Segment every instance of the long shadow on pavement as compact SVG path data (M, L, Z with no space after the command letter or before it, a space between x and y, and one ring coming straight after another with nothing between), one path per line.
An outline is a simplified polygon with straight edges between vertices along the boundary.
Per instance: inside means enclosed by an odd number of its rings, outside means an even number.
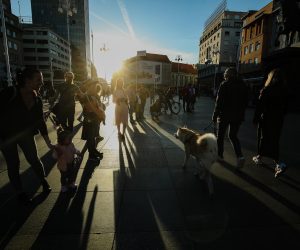
M214 179L216 189L216 193L211 206L206 209L202 208L206 206L199 190L195 190L195 186L191 185L191 179L186 178L186 174L180 174L180 170L172 169L171 164L169 168L172 176L172 180L176 188L176 193L185 218L185 229L186 237L194 242L194 249L221 249L258 249L265 244L270 248L278 249L278 247L286 248L299 246L299 231L294 228L300 220L300 215L297 220L292 224L289 215L278 214L276 203L280 203L288 208L292 210L292 217L296 218L295 212L299 210L297 206L259 182L244 173L233 173L246 181L254 187L269 195L268 199L275 199L274 209L268 203L264 203L246 189L242 189L234 185L234 181L230 183L215 176ZM170 136L176 131L175 125L162 123L155 127L151 122L146 122L146 126L150 127L160 136L161 140L171 140L165 136L165 131L169 132ZM225 168L233 172L234 166L227 164ZM167 144L169 152L176 147ZM249 242L249 238L255 240ZM280 234L280 238L275 236ZM247 246L244 245L247 241Z
M177 209L175 196L169 184L164 184L156 181L165 179L168 183L168 177L161 177L159 173L166 172L166 166L151 166L151 162L149 162L149 157L153 159L161 157L155 154L159 147L155 146L156 140L153 132L150 129L144 130L142 134L138 128L133 124L132 129L128 129L125 141L119 144L119 151L120 171L125 174L125 187L122 192L116 198L115 203L120 202L120 206L115 212L116 223L115 226L116 230L113 249L169 249L166 240L166 234L176 242L177 230L181 228L182 223L182 219ZM180 246L180 249L188 249L186 245L180 244L183 242L178 242L176 247ZM125 166L127 161L128 167Z

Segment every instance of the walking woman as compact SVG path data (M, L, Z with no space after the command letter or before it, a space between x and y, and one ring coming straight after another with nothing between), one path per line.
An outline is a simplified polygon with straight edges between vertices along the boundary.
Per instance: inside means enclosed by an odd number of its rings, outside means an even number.
M274 160L275 164L275 178L280 174L286 170L286 165L279 161L279 144L281 132L287 107L287 87L283 75L279 68L271 70L269 74L264 86L260 94L254 117L253 122L256 126L258 123L258 131L257 135L258 139L258 155L253 157L253 161L257 164L262 164L262 156L269 157Z
M123 140L124 140L125 137L124 137L126 129L128 122L128 98L126 94L125 93L124 87L124 83L122 79L118 79L116 83L116 87L114 92L113 95L113 101L115 104L115 123L117 127L118 133L119 138ZM121 123L123 124L122 134L120 128L120 127Z
M48 136L47 127L43 115L43 104L41 99L38 95L38 92L43 83L43 77L41 72L35 69L31 69L27 68L17 75L17 87L8 87L0 92L0 114L3 120L0 124L0 148L6 161L9 180L17 192L19 201L26 203L30 202L30 200L24 192L19 172L20 162L17 145L22 149L22 150L26 159L33 169L40 181L44 192L50 192L51 188L45 178L44 167L38 156L37 149L34 136L39 132L40 132L50 150L53 147Z

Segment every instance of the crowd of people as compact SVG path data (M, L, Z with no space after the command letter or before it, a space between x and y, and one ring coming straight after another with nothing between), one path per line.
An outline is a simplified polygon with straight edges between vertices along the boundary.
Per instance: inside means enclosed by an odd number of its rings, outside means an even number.
M9 180L16 191L18 199L23 202L31 202L24 191L19 173L20 163L18 149L18 145L23 152L26 159L33 169L39 179L45 193L51 192L51 188L46 179L43 165L38 155L35 139L35 134L40 133L49 149L53 151L53 155L57 160L59 170L61 174L61 192L77 189L74 177L75 162L83 156L75 147L72 141L74 129L75 103L76 99L81 103L83 120L81 137L86 143L89 154L89 160L98 161L103 158L103 153L97 150L97 145L103 138L100 134L100 123L105 124L105 106L100 97L102 89L97 80L87 80L78 86L74 84L74 74L70 72L65 73L65 81L58 88L58 101L53 103L50 109L56 116L57 136L57 144L52 143L49 138L43 110L43 102L39 95L39 90L43 83L43 77L41 72L35 69L26 68L17 75L17 86L4 88L0 93L0 110L1 116L6 118L6 123L0 123L0 148L6 161ZM261 164L264 157L271 157L275 163L275 178L286 169L286 165L279 160L279 141L287 104L287 90L283 75L280 69L274 69L269 74L264 86L261 91L253 122L257 126L258 144L257 156L252 157L255 164ZM245 161L238 136L239 128L243 121L247 104L247 89L244 83L239 77L235 68L228 68L224 74L224 80L220 85L212 118L213 122L218 124L217 140L219 161L224 161L224 136L229 127L229 138L233 146L237 159L237 168L243 167ZM125 89L123 79L118 79L112 92L113 100L115 104L115 123L120 141L124 140L128 121L132 123L144 119L144 112L146 101L150 95L146 89L141 87L137 89L135 85L130 85ZM197 91L192 85L186 85L180 91L179 95L183 102L183 112L193 112Z

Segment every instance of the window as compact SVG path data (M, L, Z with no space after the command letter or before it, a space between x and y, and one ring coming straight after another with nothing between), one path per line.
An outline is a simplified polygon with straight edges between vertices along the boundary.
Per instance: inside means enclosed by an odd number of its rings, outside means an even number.
M34 44L34 40L32 39L23 39L23 43L29 43Z
M27 61L34 61L37 59L35 57L29 56L24 56L24 60Z
M49 57L38 57L38 61L49 61Z
M12 34L13 37L16 38L16 32L13 31Z
M8 28L7 31L7 35L9 35L10 37L11 33L11 32Z
M241 28L243 23L241 22L234 22L234 27L237 28Z
M35 52L35 48L23 48L23 51L26 52Z
M48 44L48 40L37 40L37 44Z
M47 53L50 51L46 48L39 48L38 47L37 52L43 53Z
M254 47L253 44L250 44L249 49L249 53L253 52Z
M252 63L252 59L249 59L248 62L249 64Z
M13 46L15 50L18 50L18 45L15 43L13 43Z
M260 49L260 42L258 42L260 41L256 42L255 47L255 49L256 51Z
M230 36L230 32L229 31L225 31L225 37L226 37Z
M245 46L244 49L244 55L248 54L248 46Z
M8 41L8 47L11 48L12 48L12 42L10 41Z
M240 37L240 32L235 32L235 36L238 37Z
M256 56L254 59L254 63L257 64L259 63L258 58Z
M31 30L25 30L24 33L24 35L33 35L35 33Z

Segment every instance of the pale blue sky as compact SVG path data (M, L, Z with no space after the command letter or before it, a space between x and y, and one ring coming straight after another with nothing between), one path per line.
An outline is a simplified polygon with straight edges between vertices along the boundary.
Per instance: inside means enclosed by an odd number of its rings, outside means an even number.
M190 63L197 63L199 50L198 45L205 21L219 4L222 0L90 0L90 26L94 33L94 53L95 63L99 73L103 75L106 73L108 77L121 65L122 60L135 55L135 50L146 50L150 53L159 53L168 55L170 60L174 60L175 56L179 53L183 58L183 62ZM235 11L239 11L258 10L270 2L270 0L227 0L227 9ZM19 0L21 8L21 16L31 16L30 4L30 0ZM18 4L18 0L11 0L14 13L19 16ZM105 53L101 53L100 50L104 43L110 50Z

